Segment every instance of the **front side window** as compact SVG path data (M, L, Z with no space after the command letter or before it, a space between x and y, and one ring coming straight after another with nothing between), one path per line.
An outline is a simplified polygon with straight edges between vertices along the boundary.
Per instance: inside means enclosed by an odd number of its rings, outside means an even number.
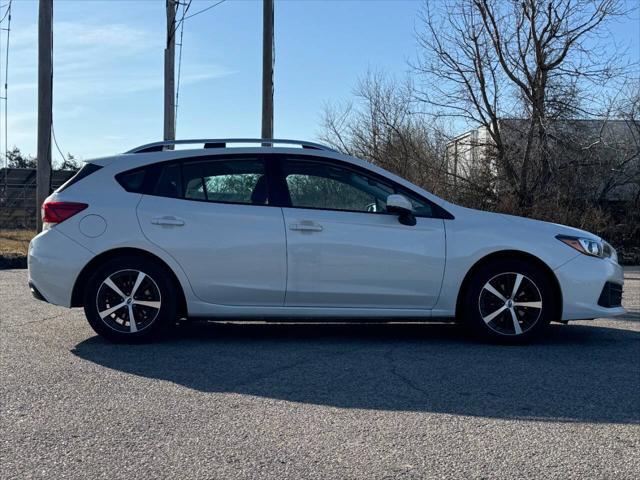
M430 204L424 200L404 190L399 190L396 192L403 195L410 200L412 204L414 213L416 216L423 217L433 217L433 210Z
M266 173L263 161L255 160L211 161L203 161L184 163L182 171L182 182L185 199L200 200L227 203L256 204L263 205L268 203L268 193Z
M380 181L374 178L347 168L340 167L333 164L308 161L289 160L284 162L283 171L291 199L291 206L301 208L312 208L374 213L386 213L386 200L389 195L395 193L402 194L410 200L417 216L432 217L432 209L429 203L403 188Z
M291 160L285 161L283 173L287 184L293 207L352 211L361 212L386 212L386 197L394 192L393 189L377 181L350 170L328 164L312 162Z

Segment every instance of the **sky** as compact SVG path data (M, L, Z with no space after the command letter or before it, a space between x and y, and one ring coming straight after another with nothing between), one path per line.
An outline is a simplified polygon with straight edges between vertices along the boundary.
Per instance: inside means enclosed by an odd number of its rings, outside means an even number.
M83 159L113 154L145 143L163 139L163 54L166 24L164 0L54 0L54 103L53 112L55 136L62 151ZM274 137L313 140L318 138L324 105L349 99L356 83L368 70L381 70L401 79L409 70L408 62L416 57L415 29L419 25L417 14L423 2L419 0L324 0L275 0L275 56ZM261 106L262 1L228 0L218 6L185 21L176 138L260 137ZM9 147L17 146L25 153L34 155L36 148L37 94L37 36L38 2L34 0L13 0L9 58L8 133ZM627 46L630 57L640 60L640 22L637 12L634 17L622 20L612 28L612 41ZM216 0L194 0L189 13L194 13L213 4ZM2 52L6 46L6 32L2 32ZM61 160L54 145L54 160ZM0 131L5 129L2 115ZM0 0L3 7L9 0Z

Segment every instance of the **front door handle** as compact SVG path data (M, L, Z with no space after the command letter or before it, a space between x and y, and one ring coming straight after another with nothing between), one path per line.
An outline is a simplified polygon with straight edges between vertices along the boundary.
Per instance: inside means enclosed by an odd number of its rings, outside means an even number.
M151 220L151 223L155 225L170 226L182 226L186 223L184 220L171 216L165 216L161 217L156 217Z
M300 231L315 232L319 232L323 230L323 227L319 224L315 222L311 221L304 220L299 223L294 223L289 225L289 230Z

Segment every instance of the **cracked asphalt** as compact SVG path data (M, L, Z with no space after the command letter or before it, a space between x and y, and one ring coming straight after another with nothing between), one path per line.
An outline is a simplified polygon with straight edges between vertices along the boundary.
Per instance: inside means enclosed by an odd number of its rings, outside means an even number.
M289 479L570 478L636 479L640 470L640 268L628 270L624 302L630 312L626 317L552 325L545 339L535 345L508 347L475 343L456 325L352 325L198 324L177 326L170 341L138 346L110 344L95 336L78 309L68 310L31 299L24 270L0 270L0 479L135 478Z

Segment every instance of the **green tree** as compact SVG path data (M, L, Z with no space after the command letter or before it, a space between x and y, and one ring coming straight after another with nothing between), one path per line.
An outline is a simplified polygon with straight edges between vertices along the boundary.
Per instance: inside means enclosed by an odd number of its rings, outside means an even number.
M61 164L59 168L60 170L71 171L78 171L81 167L81 166L79 162L72 154L68 153L66 158Z
M7 152L8 168L36 168L37 162L35 158L29 155L25 155L21 152L19 148L14 146L13 149Z

